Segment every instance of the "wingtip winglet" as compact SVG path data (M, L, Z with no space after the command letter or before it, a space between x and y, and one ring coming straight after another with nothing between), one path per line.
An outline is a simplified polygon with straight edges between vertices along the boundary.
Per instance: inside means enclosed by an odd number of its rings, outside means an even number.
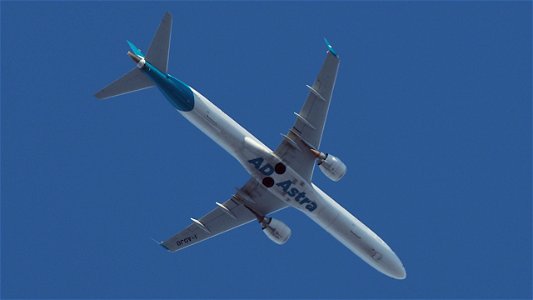
M170 248L169 248L162 242L160 242L159 245L163 248L169 252L172 252Z
M327 39L327 38L324 37L324 42L325 42L329 52L333 55L333 56L338 57L338 54L337 53L333 48Z
M153 241L163 248L170 252L172 251L165 245L164 246L164 242L163 241L159 241L153 238L152 239Z

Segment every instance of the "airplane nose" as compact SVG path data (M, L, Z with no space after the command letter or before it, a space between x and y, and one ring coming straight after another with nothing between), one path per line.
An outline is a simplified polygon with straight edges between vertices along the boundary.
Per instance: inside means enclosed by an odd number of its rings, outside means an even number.
M389 276L395 279L402 280L406 278L406 272L404 267L401 264L396 266L392 267L389 273Z
M386 266L386 275L387 275L395 279L402 280L406 278L406 272L404 267L402 263L398 257L397 258L396 254L392 253L391 258L387 263Z

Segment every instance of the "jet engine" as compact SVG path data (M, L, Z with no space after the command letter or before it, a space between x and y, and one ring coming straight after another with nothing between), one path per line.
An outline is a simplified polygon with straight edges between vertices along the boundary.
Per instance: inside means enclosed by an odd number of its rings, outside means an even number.
M287 242L291 235L291 229L287 225L280 221L276 219L269 217L265 217L261 223L263 231L268 238L277 244L281 245Z
M321 152L311 148L311 152L316 156L318 161L317 163L319 167L323 174L333 181L337 182L346 174L347 168L345 164L338 158L330 154Z

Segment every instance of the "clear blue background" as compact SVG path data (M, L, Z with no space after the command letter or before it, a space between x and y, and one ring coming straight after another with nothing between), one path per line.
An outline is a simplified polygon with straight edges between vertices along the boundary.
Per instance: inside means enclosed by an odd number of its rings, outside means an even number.
M292 298L531 298L531 2L308 2L302 3L80 2L1 2L1 152L1 297L51 297ZM92 94L134 66L126 55L128 38L146 50L163 14L168 10L175 16L169 72L190 84L273 149L294 121L293 111L299 110L325 56L324 36L332 42L342 61L321 149L343 158L350 170L340 183L332 183L317 171L315 182L387 241L403 261L409 277L399 282L376 272L302 214L290 208L275 215L293 228L293 238L282 248L269 241L253 223L175 254L166 253L149 238L165 239L189 224L189 217L199 217L229 196L249 178L238 163L178 114L155 89L100 102Z

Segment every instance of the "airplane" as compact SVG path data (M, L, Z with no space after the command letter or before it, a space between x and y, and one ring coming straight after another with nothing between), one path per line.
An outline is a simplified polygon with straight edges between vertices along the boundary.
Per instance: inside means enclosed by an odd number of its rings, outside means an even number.
M396 254L381 238L312 182L314 168L316 163L325 176L334 181L339 181L346 173L347 167L338 157L319 151L323 131L340 63L339 55L325 38L327 48L326 57L314 83L307 87L309 91L306 101L300 111L294 114L296 119L294 124L282 138L281 144L273 151L193 88L168 73L168 62L172 24L172 15L166 12L154 36L146 55L131 42L127 41L131 50L126 53L135 63L136 67L95 94L97 99L104 99L156 86L178 112L236 159L252 177L226 201L222 203L217 202L214 209L199 219L191 218L192 223L185 229L159 244L170 252L180 250L250 222L257 220L266 236L277 244L285 244L291 235L291 229L281 221L270 217L272 213L288 207L293 207L306 215L364 261L377 270L394 279L406 279L405 268Z

